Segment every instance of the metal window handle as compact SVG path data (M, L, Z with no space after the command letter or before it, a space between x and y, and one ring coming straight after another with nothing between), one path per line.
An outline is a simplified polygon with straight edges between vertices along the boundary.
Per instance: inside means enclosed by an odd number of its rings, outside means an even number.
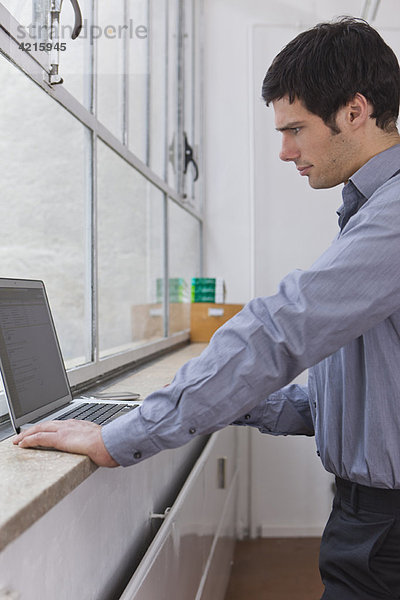
M159 519L163 520L167 517L171 510L171 507L167 507L164 512L165 513L151 513L150 515L150 519Z
M60 13L61 11L63 0L51 0L50 11L50 34L49 38L51 42L55 42L50 53L50 68L48 84L54 85L63 83L63 80L59 73L59 43ZM75 19L74 27L71 35L72 39L76 39L81 31L82 29L82 15L78 1L79 0L70 0L74 11Z
M185 151L185 155L184 174L186 174L188 165L191 163L193 164L195 171L195 176L193 180L194 181L198 180L199 173L198 166L193 156L193 150L191 146L189 144L187 139L187 135L184 131Z
M75 18L75 22L73 30L71 36L72 39L76 39L79 35L82 29L82 15L78 0L70 0L74 11Z
M81 31L82 27L82 15L78 0L70 0L74 11L75 21L73 30L71 36L72 39L76 39ZM59 22L59 19L62 6L64 0L52 0L51 3L51 9L50 7L52 25L57 23L58 26Z

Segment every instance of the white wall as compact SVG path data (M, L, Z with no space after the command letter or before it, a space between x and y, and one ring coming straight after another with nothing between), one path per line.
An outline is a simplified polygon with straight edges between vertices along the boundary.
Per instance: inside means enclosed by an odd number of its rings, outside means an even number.
M278 157L280 138L273 127L273 110L264 106L261 97L262 79L272 59L286 43L300 31L320 21L344 14L360 15L365 3L361 0L288 1L249 0L205 0L205 158L206 182L205 276L223 276L227 284L227 301L245 303L253 296L272 294L281 278L291 269L307 267L331 241L337 230L336 208L341 204L340 189L317 191L310 189L305 178L300 179L294 167L280 162ZM306 438L276 438L253 431L242 430L240 445L242 467L241 496L239 500L239 528L244 534L248 526L252 535L307 535L320 533L328 516L332 497L330 476L326 474L316 456L314 440ZM382 34L392 46L397 43L400 12L396 0L388 0L380 9L375 26L384 28Z

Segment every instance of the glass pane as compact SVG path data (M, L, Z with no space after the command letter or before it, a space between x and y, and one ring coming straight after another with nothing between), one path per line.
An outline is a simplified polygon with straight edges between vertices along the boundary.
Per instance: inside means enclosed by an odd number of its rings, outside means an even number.
M167 117L166 113L167 107L167 73L168 69L167 56L167 0L157 0L157 3L153 1L152 6L150 30L151 34L150 41L151 48L150 55L150 124L149 122L150 136L150 168L164 179L166 178L166 135Z
M177 0L168 0L168 116L167 129L168 151L168 182L172 188L177 189L178 184L177 167L177 124L178 110L177 112L178 100L177 90L178 82L178 54L177 50L178 46L178 4Z
M168 0L135 0L129 3L130 19L133 23L148 24L149 37L145 37L143 28L143 34L130 40L129 52L129 146L132 151L155 172L163 178L166 178L166 130L168 53L167 52L167 38Z
M5 59L0 56L0 110L2 135L0 139L0 162L2 166L2 193L0 197L0 219L2 231L0 241L0 271L2 277L40 279L45 282L64 358L68 366L86 363L90 357L88 328L90 323L90 315L86 313L87 266L86 195L87 183L84 172L88 169L85 149L89 141L84 127L73 117Z
M194 128L194 92L195 70L195 62L194 58L195 42L193 0L189 0L184 4L185 10L184 51L184 130L187 134L190 144L193 144Z
M7 10L11 13L16 20L26 28L34 22L33 17L35 9L35 3L37 4L39 0L1 0L1 4L3 4ZM44 2L48 2L48 0L42 0L41 4L44 4ZM36 7L36 11L38 10Z
M170 334L190 328L190 290L192 277L200 277L200 225L198 220L193 217L173 201L169 200L168 209L169 235L169 248L170 324Z
M64 81L63 86L89 110L91 106L91 98L90 94L91 84L91 58L93 37L99 35L97 29L93 27L92 14L92 0L79 0L79 4L81 9L83 26L79 36L72 41L71 36L75 20L73 8L71 3L65 0L62 5L61 19L60 24L60 43L65 43L65 50L59 52L59 59L60 63L59 72Z
M15 39L18 44L24 44L27 49L34 50L35 56L40 62L43 69L49 70L49 52L40 49L40 42L47 42L48 36L48 20L50 0L6 0L1 2L19 24L16 28L11 27L10 46L6 48L6 52L11 52L14 46L11 40ZM34 71L38 71L38 65L34 64L32 67ZM3 25L7 28L8 24L7 20Z
M91 41L90 36L97 33L92 26L92 0L79 0L82 16L83 27L78 37L72 41L71 36L75 22L74 11L70 2L63 2L60 17L59 38L60 50L58 54L59 68L59 73L63 80L63 86L79 100L85 107L89 108L91 100L89 95L90 89L91 63ZM3 0L2 3L26 29L17 28L17 41L22 43L33 43L37 42L50 43L50 33L54 33L49 29L50 0ZM49 70L50 54L48 49L41 51L39 44L33 47L41 56L41 63ZM58 42L54 38L52 42L53 46Z
M128 82L129 90L129 148L134 153L144 162L148 165L150 146L149 134L150 88L149 39L147 33L149 18L149 12L148 0L134 0L129 3L129 22L132 29L137 29L138 35L132 36L129 40ZM161 40L158 52L160 60L164 53L159 51L163 45ZM151 40L158 34L150 30ZM160 91L161 84L157 90Z
M98 149L98 239L99 337L100 357L143 345L145 341L151 341L163 337L163 318L161 301L163 269L163 194L107 146L99 140Z
M201 157L202 129L203 108L202 103L202 52L200 34L201 12L201 3L195 1L194 22L194 69L193 92L193 97L192 101L193 105L192 125L193 129L193 150L195 159L199 169L199 177L197 181L193 183L192 197L194 200L192 204L200 214L203 208L202 204L203 168Z
M199 167L198 145L200 130L200 118L202 108L200 102L201 97L200 86L200 52L198 34L199 12L199 3L195 3L194 0L188 0L185 4L184 62L184 130L187 136L187 140L193 151L193 157ZM198 201L200 180L194 181L196 172L193 162L188 165L186 176L183 179L183 192L186 202L193 208L199 209Z
M124 80L123 75L125 67L124 62L124 38L126 34L124 27L125 18L124 7L124 0L113 0L113 2L98 2L97 45L97 114L100 121L119 139L123 140L123 107L124 101L123 84Z

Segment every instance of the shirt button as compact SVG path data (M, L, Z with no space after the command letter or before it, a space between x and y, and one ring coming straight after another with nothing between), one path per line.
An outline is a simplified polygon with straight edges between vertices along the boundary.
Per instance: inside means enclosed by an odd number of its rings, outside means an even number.
M140 451L136 451L133 456L134 456L135 459L140 459L142 455Z
M250 414L246 414L244 418L245 420L249 420L251 417L251 415Z
M196 428L192 427L189 429L189 433L192 434L196 433Z
M320 456L320 451L318 450L317 449L316 453L319 458Z

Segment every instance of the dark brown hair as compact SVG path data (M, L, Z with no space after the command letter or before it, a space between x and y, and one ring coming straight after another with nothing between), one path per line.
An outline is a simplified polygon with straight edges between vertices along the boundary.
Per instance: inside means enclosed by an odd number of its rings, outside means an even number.
M400 75L398 61L393 51L384 41L377 31L364 20L348 17L343 17L331 23L322 23L300 34L284 47L282 51L275 57L264 79L262 90L262 95L267 105L287 95L291 103L296 98L302 101L309 111L321 117L334 130L336 112L359 93L363 94L373 107L372 117L376 119L377 126L386 131L391 131L396 125L399 110L400 92Z

